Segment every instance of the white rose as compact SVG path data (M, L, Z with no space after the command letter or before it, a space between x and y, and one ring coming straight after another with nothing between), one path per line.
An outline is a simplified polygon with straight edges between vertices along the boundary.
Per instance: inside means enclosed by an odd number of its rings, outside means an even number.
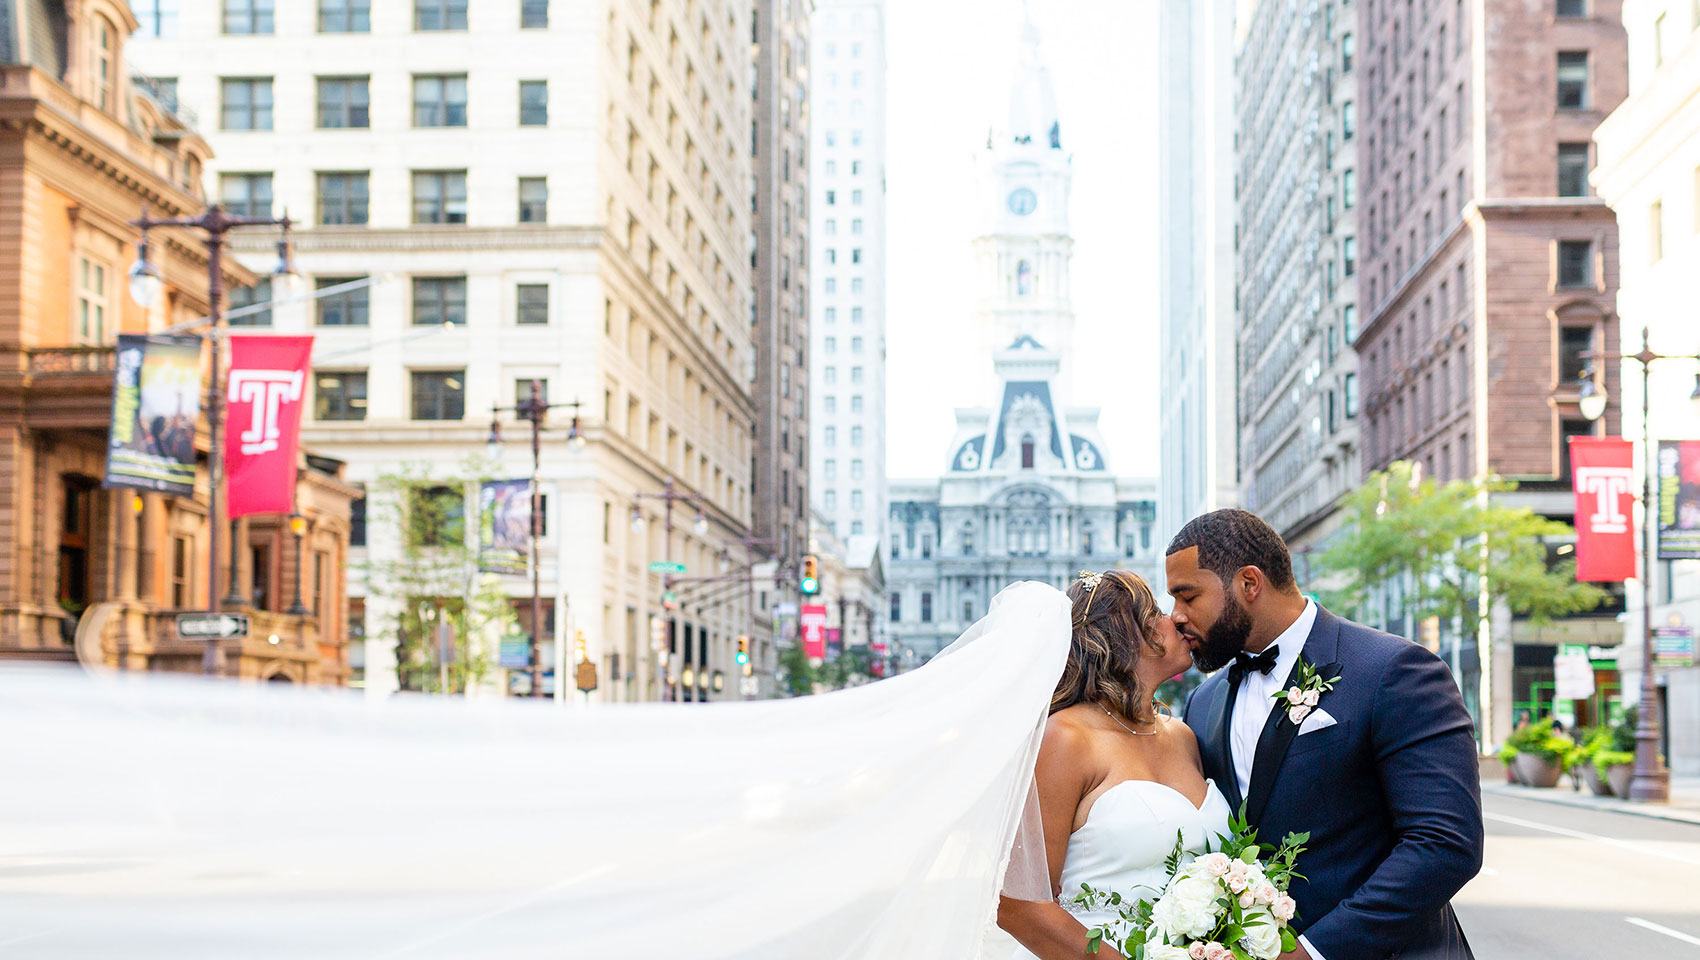
M1145 955L1149 960L1191 960L1188 949L1160 943L1146 944Z
M1301 688L1294 686L1288 690L1286 698L1290 704L1296 705L1301 704L1304 700L1304 692Z
M1280 928L1274 917L1262 910L1252 910L1245 913L1245 932L1241 942L1250 954L1258 960L1274 960L1282 951ZM1254 918L1263 921L1253 925Z
M1253 894L1249 889L1239 894L1238 902L1242 908L1248 908L1254 905L1255 899Z
M1296 902L1289 896L1284 894L1276 897L1271 906L1271 911L1276 918L1284 921L1292 919L1296 912Z
M1302 723L1303 719L1311 712L1311 707L1303 705L1294 706L1289 709L1289 717L1294 724Z
M1314 707L1318 704L1320 696L1320 691L1313 689L1305 692L1303 699L1303 704L1307 706Z
M1216 901L1220 888L1216 881L1195 877L1189 877L1175 881L1168 893L1153 906L1152 921L1170 933L1196 939L1206 936L1215 928L1218 919Z

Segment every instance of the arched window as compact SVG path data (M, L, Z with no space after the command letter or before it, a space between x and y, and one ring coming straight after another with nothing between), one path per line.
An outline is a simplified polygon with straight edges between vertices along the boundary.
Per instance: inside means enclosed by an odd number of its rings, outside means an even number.
M1021 468L1026 469L1033 469L1035 465L1035 444L1032 435L1025 435L1021 441Z
M92 62L94 94L93 100L102 112L112 112L114 107L112 91L113 85L116 32L107 18L96 16L94 26L94 38Z

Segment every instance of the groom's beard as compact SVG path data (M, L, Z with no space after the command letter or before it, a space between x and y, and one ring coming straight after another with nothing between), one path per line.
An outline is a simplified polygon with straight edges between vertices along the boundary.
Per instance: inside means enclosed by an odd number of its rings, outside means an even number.
M1224 667L1243 651L1253 625L1249 612L1228 592L1224 611L1199 640L1192 653L1195 666L1204 673L1212 673Z

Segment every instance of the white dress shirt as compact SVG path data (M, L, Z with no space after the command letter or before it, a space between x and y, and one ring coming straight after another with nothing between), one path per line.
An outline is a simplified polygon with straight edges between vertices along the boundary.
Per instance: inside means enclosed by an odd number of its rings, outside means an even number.
M1307 599L1305 607L1297 619L1272 642L1279 647L1274 667L1265 675L1251 670L1241 681L1231 720L1231 756L1241 796L1248 796L1253 763L1258 742L1275 703L1273 696L1282 686L1300 656L1317 617L1317 605ZM1302 934L1297 939L1314 960L1326 960Z

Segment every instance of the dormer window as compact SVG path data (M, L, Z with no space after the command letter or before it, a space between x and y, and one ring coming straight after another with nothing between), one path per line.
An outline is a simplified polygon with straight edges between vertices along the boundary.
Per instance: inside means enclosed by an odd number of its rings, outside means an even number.
M94 39L92 65L93 99L98 109L104 112L112 112L115 98L113 91L114 68L117 34L110 21L104 17L96 16L94 24Z
M1021 469L1033 469L1035 465L1035 441L1031 435L1025 435L1021 441Z

